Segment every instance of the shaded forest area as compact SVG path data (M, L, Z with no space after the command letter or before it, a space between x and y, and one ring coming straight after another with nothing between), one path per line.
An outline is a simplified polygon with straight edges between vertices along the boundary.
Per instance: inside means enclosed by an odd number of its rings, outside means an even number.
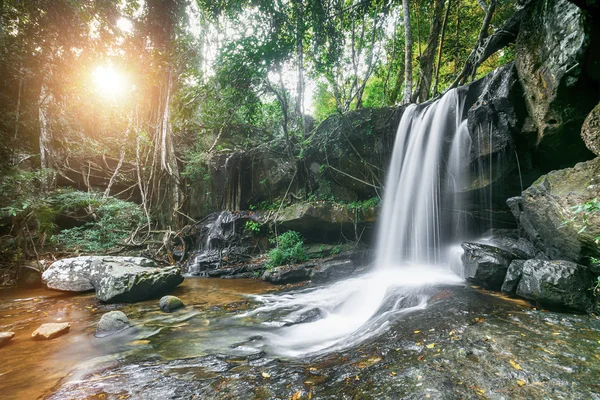
M354 110L428 101L449 88L474 79L513 59L513 46L521 9L528 3L505 0L294 0L286 1L242 0L220 1L196 0L0 0L0 171L1 264L10 265L49 254L117 252L152 244L162 247L187 224L202 216L189 212L193 191L211 190L209 169L216 158L266 147L295 166L298 175L312 167L303 161L317 125L329 117ZM318 198L310 186L296 189L278 202ZM222 206L236 211L235 203Z

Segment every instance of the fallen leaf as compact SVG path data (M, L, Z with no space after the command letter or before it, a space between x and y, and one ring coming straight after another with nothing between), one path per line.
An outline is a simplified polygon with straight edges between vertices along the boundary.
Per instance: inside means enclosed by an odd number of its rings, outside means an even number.
M422 360L424 356L422 355L417 358L418 361Z
M415 329L414 334L416 334L420 333L420 330L416 330Z
M397 374L397 373L393 371L389 374L392 376L396 376Z
M428 349L431 349L435 347L435 343L432 343L426 346Z
M455 331L453 330L449 332L449 336L450 336L454 335Z
M510 365L517 370L522 370L522 368L519 364L512 360L510 360Z
M270 374L266 372L262 372L262 374L261 374L263 378L267 379L271 377L271 375Z
M300 399L300 398L302 394L302 390L297 391L292 397L292 400L296 400Z
M520 379L516 380L516 382L520 388L521 387L523 386L527 383L523 380Z

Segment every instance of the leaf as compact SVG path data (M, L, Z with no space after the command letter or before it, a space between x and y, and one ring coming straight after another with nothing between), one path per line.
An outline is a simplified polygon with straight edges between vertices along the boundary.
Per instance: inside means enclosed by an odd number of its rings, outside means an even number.
M519 387L523 387L526 383L524 380L519 379L515 381L517 382L515 383L517 383Z
M262 374L261 374L263 378L267 379L271 377L271 376L272 375L267 372L262 372Z
M510 365L517 370L522 370L522 368L519 364L512 360L510 360Z
M416 334L420 333L420 330L416 330L415 329L414 334Z
M435 347L435 343L432 343L426 346L428 349L431 349Z

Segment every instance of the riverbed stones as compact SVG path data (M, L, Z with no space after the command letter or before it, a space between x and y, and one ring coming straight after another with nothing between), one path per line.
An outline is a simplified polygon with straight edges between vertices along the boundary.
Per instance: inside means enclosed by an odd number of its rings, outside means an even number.
M593 278L587 267L568 261L558 260L550 261L533 259L525 261L521 267L521 276L516 289L516 295L535 301L546 307L565 307L582 311L589 311L592 307L591 288L593 284Z
M287 265L275 267L264 272L262 279L268 282L276 284L282 284L295 283L309 280L314 264L306 263L307 264L291 265Z
M169 296L164 296L160 299L159 304L161 310L165 312L172 312L180 308L184 307L184 302L183 304L182 300L175 296L167 295Z
M0 332L0 347L1 347L10 341L15 335L15 333L13 332Z
M120 311L113 311L103 314L96 328L95 337L105 337L122 331L128 328L130 325L127 315Z
M31 335L33 339L42 340L47 340L55 338L64 334L68 332L71 326L71 322L66 322L64 323L49 323L43 324L37 329Z
M95 290L97 299L106 302L132 302L141 301L167 293L181 283L184 279L179 268L174 266L159 269L152 260L140 257L120 257L86 256L60 260L54 263L43 273L42 278L48 288L57 290L79 292Z
M463 265L463 273L464 277L475 283L480 284L485 288L491 290L500 290L502 285L511 261L517 257L514 253L494 246L479 243L465 242L461 245L464 251L461 258Z

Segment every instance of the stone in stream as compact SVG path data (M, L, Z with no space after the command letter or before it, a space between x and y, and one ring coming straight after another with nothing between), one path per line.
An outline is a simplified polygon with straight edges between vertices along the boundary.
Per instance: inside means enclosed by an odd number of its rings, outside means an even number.
M308 280L310 279L311 274L314 264L305 263L307 264L291 265L287 265L276 267L269 269L263 274L262 279L268 282L276 284L282 284L295 283Z
M492 290L500 290L504 281L507 271L512 260L518 258L514 253L500 248L484 244L468 242L465 242L461 245L465 253L461 257L464 269L464 277L476 283L481 284L484 288Z
M117 333L126 329L130 326L129 321L127 317L123 312L119 311L113 311L103 314L96 328L95 337L105 337Z
M162 311L167 312L171 312L183 307L184 307L184 304L178 297L169 295L161 298L159 302L159 305Z
M81 292L95 290L97 299L107 302L133 302L145 300L168 292L181 283L184 279L179 268L174 266L159 269L152 260L140 257L120 257L86 256L60 260L54 263L43 273L42 278L46 286L50 289L65 291Z
M4 345L10 341L15 335L15 333L13 332L0 332L0 347Z
M521 276L516 291L516 295L538 302L542 305L549 307L566 307L582 311L589 311L593 305L590 288L593 284L593 277L587 267L572 262L559 260L550 261L533 259L523 262Z
M37 329L31 335L33 339L37 339L44 340L52 339L57 337L68 332L72 323L66 322L64 323L49 323L43 324Z

